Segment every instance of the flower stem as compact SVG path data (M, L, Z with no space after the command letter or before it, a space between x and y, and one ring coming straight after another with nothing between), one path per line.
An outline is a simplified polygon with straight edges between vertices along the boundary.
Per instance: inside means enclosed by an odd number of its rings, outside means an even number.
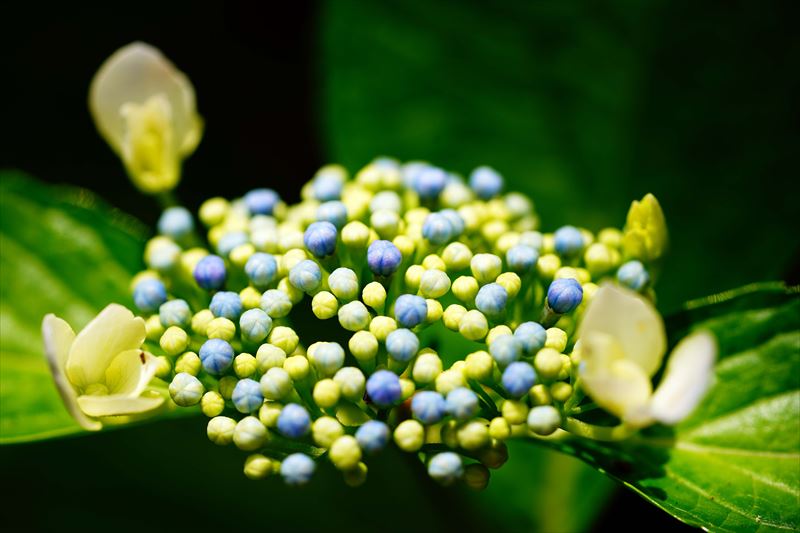
M569 416L561 427L574 435L600 441L618 441L626 439L635 433L636 429L622 424L615 426L598 426L584 422Z

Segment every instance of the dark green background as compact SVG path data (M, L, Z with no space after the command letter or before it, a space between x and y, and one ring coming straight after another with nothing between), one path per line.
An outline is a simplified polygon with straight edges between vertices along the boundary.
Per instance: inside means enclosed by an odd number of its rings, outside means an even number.
M323 163L338 160L354 170L376 155L426 159L464 173L479 164L491 164L505 174L512 187L532 195L547 231L569 222L593 229L622 224L630 201L652 191L661 200L671 230L672 250L659 285L661 310L672 310L685 300L752 281L798 277L798 112L800 41L795 37L797 14L793 2L510 2L489 6L474 2L339 2L274 6L257 3L207 4L139 2L129 8L31 5L3 15L3 130L0 165L21 168L46 181L84 185L151 225L158 215L154 203L131 188L118 162L96 134L84 105L88 84L97 66L116 48L138 38L160 47L194 82L208 129L197 153L187 162L179 196L193 208L211 194L237 195L257 185L274 186L288 199L297 198L300 185ZM3 520L14 529L149 528L160 530L235 528L362 529L584 529L604 491L601 477L538 449L522 445L486 494L475 496L429 484L416 462L390 455L373 465L370 485L357 491L344 490L329 468L306 490L288 491L275 482L251 483L240 475L242 455L207 443L200 420L183 420L92 436L1 449L2 478L13 491ZM612 502L594 528L614 527L640 513L652 528L675 526L675 522L627 493ZM558 482L562 471L578 478L578 486ZM544 478L545 491L531 491Z

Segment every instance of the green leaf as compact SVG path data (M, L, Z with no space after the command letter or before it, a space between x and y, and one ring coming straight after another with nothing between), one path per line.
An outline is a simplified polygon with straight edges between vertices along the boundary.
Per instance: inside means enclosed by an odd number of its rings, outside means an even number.
M141 268L141 257L146 231L137 221L106 205L86 190L44 185L19 172L1 172L0 177L0 268L4 274L0 278L0 443L20 442L82 432L67 412L56 390L44 356L40 328L44 314L53 313L65 319L77 331L111 301L131 306L128 285L133 274Z
M606 443L571 437L565 442L547 441L559 449L578 457L622 482L653 503L686 523L718 531L751 531L796 530L800 525L800 300L798 288L787 288L780 284L759 284L689 303L685 311L669 321L671 345L691 331L708 328L717 336L720 352L715 371L716 379L704 400L689 418L673 428L653 427L622 443Z

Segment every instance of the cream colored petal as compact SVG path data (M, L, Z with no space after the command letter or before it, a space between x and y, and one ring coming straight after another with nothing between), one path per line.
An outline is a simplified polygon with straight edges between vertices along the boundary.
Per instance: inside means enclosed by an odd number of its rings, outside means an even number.
M126 415L142 413L158 409L162 404L164 400L162 397L133 397L125 395L90 396L84 395L77 398L77 402L83 412L90 416L97 417L104 417Z
M87 430L98 430L103 426L99 421L92 420L85 416L78 406L76 399L77 395L75 389L69 381L64 371L70 348L75 338L75 334L69 324L52 314L48 314L44 318L42 325L42 333L44 342L45 352L56 387L67 409L76 421Z
M715 337L707 331L701 331L682 339L674 349L668 361L664 376L652 398L650 410L653 417L664 424L673 425L687 417L702 399L713 379L715 362L718 350Z
M77 335L71 347L66 366L66 373L72 383L78 388L83 388L91 384L104 383L106 370L117 355L124 351L138 349L144 340L146 335L144 319L134 316L130 310L118 304L110 304Z
M171 105L175 139L184 155L188 155L196 146L202 131L202 122L197 115L194 89L189 79L172 64L158 49L141 42L134 42L118 50L105 61L96 74L90 86L89 107L98 129L116 151L121 152L125 131L125 122L120 113L121 106L130 102L141 104L155 94L164 94Z
M614 336L619 342L627 359L636 363L649 378L659 369L666 347L666 336L663 321L651 303L632 291L610 284L605 284L597 292L588 305L579 328L578 337L582 338L589 332L601 332Z
M105 383L110 394L125 394L133 396L138 396L147 384L146 382L140 388L140 384L143 379L143 371L146 367L148 360L154 358L139 348L134 350L127 350L117 355L110 364L105 373Z
M595 372L582 375L582 385L592 399L603 408L623 420L639 413L647 406L652 392L652 386L649 378L638 365L627 360L616 360L603 372Z

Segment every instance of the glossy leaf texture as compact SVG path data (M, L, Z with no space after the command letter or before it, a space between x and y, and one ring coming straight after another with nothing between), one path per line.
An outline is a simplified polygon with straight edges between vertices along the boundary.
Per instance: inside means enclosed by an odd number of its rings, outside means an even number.
M55 388L43 351L41 325L44 314L53 313L65 319L77 332L111 301L132 307L128 288L132 275L141 268L141 260L146 231L136 220L110 207L86 190L44 185L21 173L4 171L0 175L0 303L0 443L20 442L76 433L83 431L68 414Z
M684 311L668 321L671 344L675 343L690 331L709 329L717 336L720 352L713 385L702 402L689 418L672 428L653 427L622 443L606 443L574 438L563 441L546 441L602 470L682 521L714 531L764 531L797 530L800 525L800 289L776 283L754 285L689 303Z

